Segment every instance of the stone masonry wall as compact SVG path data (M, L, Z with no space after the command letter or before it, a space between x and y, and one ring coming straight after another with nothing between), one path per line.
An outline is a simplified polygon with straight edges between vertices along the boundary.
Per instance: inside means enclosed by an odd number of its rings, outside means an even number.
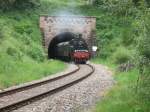
M96 19L95 17L91 17L69 16L70 17L64 16L41 16L40 19L40 27L43 37L43 48L44 46L46 53L48 50L48 48L51 41L55 36L60 34L64 32L71 32L76 34L77 33L81 33L83 38L84 38L87 43L90 50L91 50L94 43L93 43L95 38L94 35L95 35Z

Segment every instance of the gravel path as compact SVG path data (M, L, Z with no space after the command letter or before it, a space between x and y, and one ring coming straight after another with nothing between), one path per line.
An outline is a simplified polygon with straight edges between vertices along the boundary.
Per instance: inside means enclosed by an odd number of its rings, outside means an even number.
M108 68L101 65L99 65L93 64L95 68L95 70L94 74L89 77L81 82L60 92L56 94L46 97L43 99L26 106L12 112L79 112L77 111L81 112L85 111L85 112L89 109L95 104L97 100L100 100L103 95L104 92L112 86L114 82L113 80L111 71L108 70Z

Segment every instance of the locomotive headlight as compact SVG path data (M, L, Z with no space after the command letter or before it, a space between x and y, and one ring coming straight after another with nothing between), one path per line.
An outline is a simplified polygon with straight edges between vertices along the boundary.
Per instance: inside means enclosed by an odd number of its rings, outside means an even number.
M92 51L95 51L96 52L98 48L97 46L92 46Z

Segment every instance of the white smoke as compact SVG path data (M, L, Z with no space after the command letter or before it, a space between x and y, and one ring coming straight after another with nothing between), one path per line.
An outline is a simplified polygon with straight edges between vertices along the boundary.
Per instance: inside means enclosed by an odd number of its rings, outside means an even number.
M69 31L69 32L74 31L73 33L77 33L84 32L81 30L85 30L82 28L86 27L86 19L81 16L83 16L77 7L79 3L78 4L77 0L68 0L67 5L65 8L63 6L61 11L59 7L59 11L57 11L54 13L52 14L57 17L56 18L56 19L54 23L53 22L53 26L58 30L58 33L66 32ZM76 30L73 29L77 28L76 29Z

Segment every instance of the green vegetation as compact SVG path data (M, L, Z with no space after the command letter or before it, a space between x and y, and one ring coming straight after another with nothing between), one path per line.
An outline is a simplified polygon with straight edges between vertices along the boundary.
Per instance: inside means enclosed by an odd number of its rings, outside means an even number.
M59 71L63 70L65 67L64 63L57 61L53 60L47 61L46 56L42 47L41 36L39 28L39 15L41 10L44 10L40 7L36 9L32 8L29 8L18 10L18 8L12 8L5 10L0 10L0 89L7 88L7 87L30 81L33 80L39 79L48 75L50 75Z
M37 0L0 0L1 4L0 5L0 89L6 88L15 85L33 80L38 79L45 76L49 74L49 75L65 68L65 66L62 62L54 61L47 61L46 56L42 47L42 40L40 31L39 26L39 16L42 14L49 14L53 15L69 13L81 15L80 9L83 10L84 13L86 13L86 7L90 7L88 6L79 6L86 3L79 0L78 1L80 2L74 2L68 3L67 0L58 1L50 0L45 0L41 1ZM94 9L89 9L90 15L92 13L90 10L97 10L93 8ZM78 10L76 10L77 6L81 8ZM55 66L58 65L60 66Z
M103 99L99 102L97 104L95 108L95 109L92 110L92 112L148 112L150 109L149 107L150 103L149 101L146 101L142 99L144 97L141 97L146 95L141 95L141 93L137 84L139 71L137 68L135 68L127 72L118 72L116 68L117 68L117 65L112 62L112 60L104 60L94 59L93 61L97 63L100 63L110 67L113 72L114 70L114 75L113 75L116 82L116 83L112 89L108 92L105 95ZM146 92L144 91L143 91L144 93Z
M117 83L110 92L106 94L106 96L102 101L98 103L94 112L147 112L143 110L143 108L148 111L148 107L149 106L145 107L146 105L141 102L138 102L138 95L136 93L135 88L134 88L137 82L136 81L138 72L136 69L126 73L128 72L123 73L119 73L115 75L115 79L117 82Z
M48 62L45 60L45 56L43 50L41 46L41 37L40 32L38 27L39 17L40 14L58 15L63 14L75 15L96 16L97 20L96 31L97 39L97 43L99 50L97 58L93 61L97 63L101 63L107 65L114 70L115 74L114 77L117 83L111 91L104 97L103 101L97 104L95 112L149 112L150 110L149 106L150 96L150 43L150 31L150 4L149 0L88 0L94 2L87 4L87 0L47 0L28 0L24 2L26 0L22 0L16 7L15 2L8 4L7 3L7 7L0 6L2 9L0 12L0 63L1 61L0 70L0 78L11 74L19 75L17 74L21 72L23 75L28 68L29 75L30 73L31 75L36 68L36 74L40 74L40 72L46 74L52 70L47 66L56 65L53 63L61 63L59 62L53 61ZM120 66L126 69L126 64L132 65L130 66L132 67L125 72L119 72ZM10 85L3 82L2 86ZM47 69L41 70L43 65ZM36 66L32 66L34 62ZM15 1L21 1L19 0L12 0ZM19 83L18 81L13 84ZM10 0L4 0L7 1L12 1Z
M126 63L132 59L130 51L126 49L123 47L118 47L114 53L113 52L112 59L114 62L115 63L117 64Z
M0 75L0 87L1 89L7 87L20 84L21 83L27 82L38 79L48 76L64 69L64 67L65 67L63 63L58 61L49 61L39 62L39 63L35 61L30 60L22 62L18 62L18 61L15 62L10 59L7 59L9 60L5 61L7 63L3 63L0 67L1 72ZM4 62L3 60L2 62ZM6 61L10 61L8 62Z
M37 5L39 5L39 0L0 0L0 4L1 2L0 7L2 10L8 10L17 8L18 9L26 8L33 7Z
M99 46L100 44L100 51L98 55L97 59L93 60L97 63L101 63L105 64L113 69L115 73L114 77L117 83L114 87L109 93L105 95L104 99L98 103L94 112L150 112L150 85L150 54L149 56L150 42L149 32L150 26L150 14L149 5L147 1L137 0L118 0L120 1L114 0L96 0L93 5L97 7L105 13L104 16L98 19L97 30L97 34L100 39ZM119 68L123 68L125 72L120 72ZM126 69L129 65L130 69Z

